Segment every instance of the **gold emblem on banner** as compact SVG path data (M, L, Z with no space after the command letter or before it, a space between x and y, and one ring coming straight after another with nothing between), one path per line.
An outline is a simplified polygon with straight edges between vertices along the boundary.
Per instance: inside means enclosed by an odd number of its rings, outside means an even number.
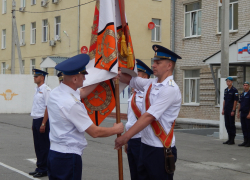
M114 40L113 40L115 43L115 33L114 31L110 29L106 29L102 39L102 43L98 45L98 54L102 56L101 65L103 67L104 67L103 63L107 64L113 60L117 57L117 51L115 47L114 48L110 46L109 42L105 42L105 41L107 37L107 36L111 36ZM104 49L105 47L106 51ZM111 54L110 52L111 49Z
M102 115L104 115L109 112L109 109L103 112L103 110L107 108L111 102L112 96L112 92L109 86L106 82L99 83L102 88L101 92L95 91L91 93L95 95L89 99L87 98L84 99L84 102L85 104L91 111L88 112L88 114L92 115L94 111L100 111L98 112ZM95 106L89 102L94 99L98 99L104 103L100 103L102 104L98 106ZM100 97L105 91L106 93L106 97L104 98Z
M5 100L9 101L12 100L13 97L19 95L14 93L14 92L11 91L13 90L8 89L4 92L6 93L0 94L0 95L4 97L5 99Z

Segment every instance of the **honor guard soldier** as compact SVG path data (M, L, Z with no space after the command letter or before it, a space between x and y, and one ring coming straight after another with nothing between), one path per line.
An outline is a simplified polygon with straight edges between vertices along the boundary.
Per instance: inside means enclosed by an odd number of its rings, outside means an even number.
M175 162L177 158L177 150L175 146L175 137L173 132L175 121L179 113L182 99L180 90L178 86L174 81L172 75L177 59L182 59L178 55L164 47L157 45L153 45L153 49L155 52L153 67L153 73L158 78L152 79L145 79L138 77L132 77L128 74L120 73L118 76L121 82L125 83L136 89L144 92L141 116L133 126L123 135L115 140L115 149L119 149L130 140L133 136L141 131L141 145L138 168L138 180L169 180L173 179L173 175L175 168Z
M34 146L37 159L37 164L36 162L37 167L34 172L30 172L29 174L34 176L35 177L40 177L47 176L47 159L50 146L49 133L49 124L47 108L47 104L51 89L44 83L46 75L48 75L48 73L38 69L33 69L34 75L34 82L38 85L35 89L35 94L34 96L31 114L33 121L32 128L33 132Z
M250 147L250 97L249 82L245 82L243 85L244 92L240 95L238 111L237 117L240 118L241 122L241 125L244 138L244 143L237 145L240 146Z
M125 146L125 151L127 154L129 165L130 170L131 180L138 180L138 176L137 169L140 152L141 140L141 132L139 132L132 137ZM125 126L127 131L134 125L136 121L140 118L141 114L143 98L144 92L139 90L135 89L133 95L129 98L128 103L128 121ZM145 63L138 59L136 59L137 64L138 76L142 78L149 79L151 75L153 72Z
M62 72L60 72L57 74L58 80L59 78L59 82L60 84L63 80L63 76Z
M122 133L124 128L122 123L116 124L115 122L114 126L109 128L96 126L89 117L84 105L79 99L84 98L96 88L97 84L82 88L85 75L88 74L85 68L88 63L90 58L87 54L81 54L68 59L57 65L54 69L61 71L64 75L63 82L51 92L48 104L48 110L50 121L50 138L51 144L48 159L48 175L50 180L68 180L72 179L77 180L82 180L82 161L81 156L87 145L87 142L84 135L86 131L91 136L95 138L98 137L105 137L117 134ZM79 94L78 88L81 88Z
M225 126L227 130L228 136L228 140L225 142L222 143L225 144L231 145L235 144L234 140L236 135L235 119L235 115L236 107L238 99L238 90L234 87L233 86L233 79L232 77L228 77L226 80L227 86L229 86L225 89L224 94L224 98L222 115L224 115L225 122Z

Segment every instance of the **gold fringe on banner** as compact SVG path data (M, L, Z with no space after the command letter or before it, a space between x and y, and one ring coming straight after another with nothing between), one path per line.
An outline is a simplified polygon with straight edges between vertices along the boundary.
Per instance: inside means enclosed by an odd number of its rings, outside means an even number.
M123 31L121 43L121 47L120 51L122 52L120 52L121 56L125 58L128 57L128 54L126 42L124 33Z
M133 62L134 58L133 54L131 48L132 47L128 47L128 51L127 64L127 68L131 68L134 67L134 60Z

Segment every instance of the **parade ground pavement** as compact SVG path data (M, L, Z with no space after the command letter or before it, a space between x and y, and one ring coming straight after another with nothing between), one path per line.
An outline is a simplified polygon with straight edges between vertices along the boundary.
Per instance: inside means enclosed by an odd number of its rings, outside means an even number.
M240 147L236 145L223 145L223 141L207 135L208 129L200 130L200 133L195 132L191 129L187 130L178 130L175 132L176 140L176 145L178 153L178 159L176 165L176 169L174 177L175 180L250 180L250 148ZM32 118L27 114L0 114L0 180L24 180L35 179L27 173L35 170L35 161L36 163L33 141L31 126L32 126ZM86 134L88 145L82 157L83 165L82 180L118 180L118 167L117 152L114 148L114 141L116 136L105 138L93 138ZM129 180L130 178L127 156L123 150L123 162L124 180ZM100 125L107 127L113 125L115 119L107 119ZM36 178L43 180L48 179L48 177L44 177L42 178ZM236 144L243 142L241 140L236 140Z

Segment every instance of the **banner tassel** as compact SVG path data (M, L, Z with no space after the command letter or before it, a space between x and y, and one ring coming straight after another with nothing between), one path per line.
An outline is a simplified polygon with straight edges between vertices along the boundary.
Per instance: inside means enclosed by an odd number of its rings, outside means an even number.
M134 66L134 60L133 62L134 58L133 54L131 48L132 47L128 47L128 51L127 64L127 68L133 68Z
M128 57L128 54L126 42L124 32L122 35L121 46L121 51L120 49L121 53L120 51L121 56L125 58Z

